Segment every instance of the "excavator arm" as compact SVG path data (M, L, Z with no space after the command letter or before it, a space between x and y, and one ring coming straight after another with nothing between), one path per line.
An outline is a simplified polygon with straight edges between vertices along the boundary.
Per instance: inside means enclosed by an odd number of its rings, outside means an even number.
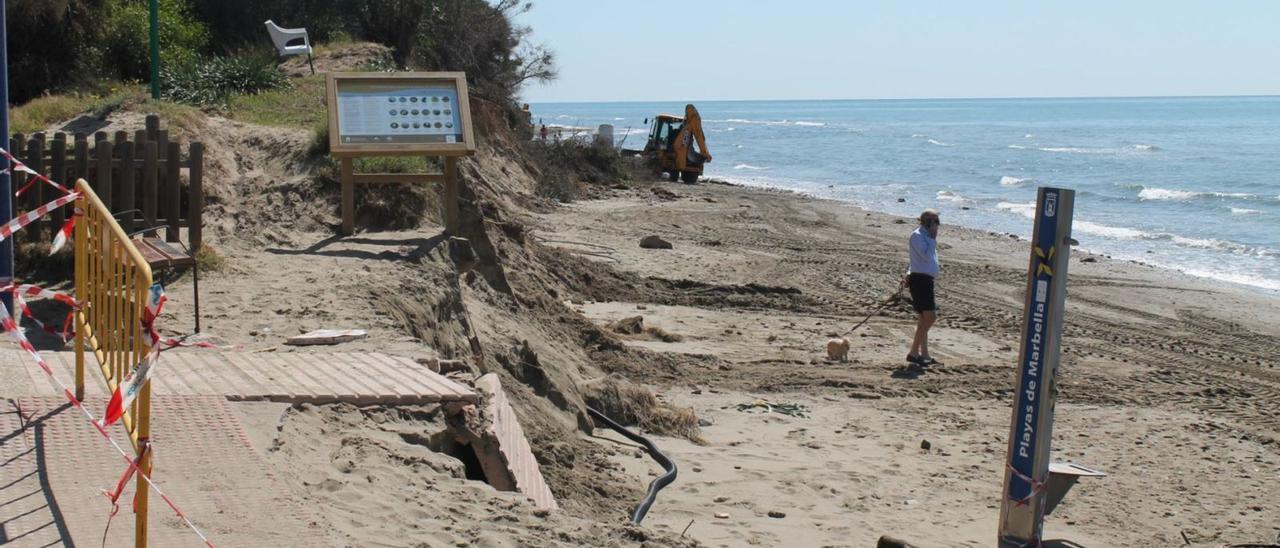
M689 153L692 144L695 140L703 162L710 162L712 157L707 147L704 133L702 128L700 115L695 107L691 104L686 104L685 115L683 124L675 142L676 170L685 171L688 165Z

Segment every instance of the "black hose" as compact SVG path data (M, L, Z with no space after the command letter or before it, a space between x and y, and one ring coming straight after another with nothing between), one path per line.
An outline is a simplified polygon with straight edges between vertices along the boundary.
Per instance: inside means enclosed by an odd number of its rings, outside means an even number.
M630 431L597 410L587 406L588 411L593 417L629 439L644 446L652 458L665 469L666 473L654 479L649 485L647 494L632 514L631 519L632 523L639 525L646 515L656 498L658 492L676 479L678 470L676 464L656 447L653 443L646 438Z

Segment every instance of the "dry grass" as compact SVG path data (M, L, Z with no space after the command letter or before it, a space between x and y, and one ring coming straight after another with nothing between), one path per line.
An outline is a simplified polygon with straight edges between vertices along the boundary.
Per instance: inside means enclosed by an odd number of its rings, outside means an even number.
M617 375L611 375L602 379L586 383L584 387L584 398L587 404L623 425L637 425L655 434L681 437L700 444L705 443L700 434L697 417L692 409L675 407L658 401L647 388L632 383Z
M653 338L663 342L670 343L680 342L684 340L683 336L673 333L668 332L660 327L647 327L644 332Z
M144 114L154 114L159 116L163 122L165 128L170 131L171 136L186 136L194 138L205 128L207 117L203 111L194 107L163 100L145 99L135 104L126 105L125 108Z
M228 100L228 117L238 120L263 125L304 128L315 128L327 123L325 102L325 75L319 74L292 79L289 87L267 91L252 95L231 96Z
M218 253L214 247L207 243L202 243L200 248L196 252L196 264L200 271L205 272L214 272L222 270L226 264L225 258Z
M203 129L206 117L203 112L196 108L167 101L150 99L141 85L119 85L110 88L103 94L78 93L63 95L49 95L37 98L14 108L11 113L11 132L16 133L34 133L44 131L50 127L82 116L103 119L117 111L128 111L159 115L173 135L193 135Z
M59 95L53 95L36 98L23 105L14 108L11 113L10 128L13 133L21 133L28 134L42 131L49 126L58 122L68 120L85 111L87 102L85 98Z

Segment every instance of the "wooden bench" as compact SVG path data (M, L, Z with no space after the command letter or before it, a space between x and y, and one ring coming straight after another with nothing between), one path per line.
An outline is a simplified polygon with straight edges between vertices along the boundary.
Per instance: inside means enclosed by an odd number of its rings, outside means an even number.
M198 270L196 259L184 249L179 246L158 237L134 236L133 243L153 270L188 267L192 267L193 281L195 326L194 332L199 333L200 329Z
M132 240L143 256L153 269L162 268L171 268L191 266L195 266L195 258L182 249L160 238L152 237L143 237Z

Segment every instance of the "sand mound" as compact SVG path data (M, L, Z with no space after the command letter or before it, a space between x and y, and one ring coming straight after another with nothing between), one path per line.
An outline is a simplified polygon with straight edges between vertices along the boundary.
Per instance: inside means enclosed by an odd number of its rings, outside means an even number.
M266 455L283 473L285 479L305 492L322 524L348 537L354 545L414 546L603 546L650 541L666 546L695 546L692 541L639 529L621 520L598 522L556 512L540 512L519 493L498 491L482 481L470 479L466 455L451 456L452 434L447 432L442 410L435 406L390 408L374 406L362 408L343 404L328 406L306 405L288 410L282 422L276 448Z
M312 60L316 73L359 71L368 70L372 67L393 67L391 48L381 44L362 42L345 44L328 44L315 48ZM293 56L280 63L281 70L290 76L298 77L312 74L306 56Z

